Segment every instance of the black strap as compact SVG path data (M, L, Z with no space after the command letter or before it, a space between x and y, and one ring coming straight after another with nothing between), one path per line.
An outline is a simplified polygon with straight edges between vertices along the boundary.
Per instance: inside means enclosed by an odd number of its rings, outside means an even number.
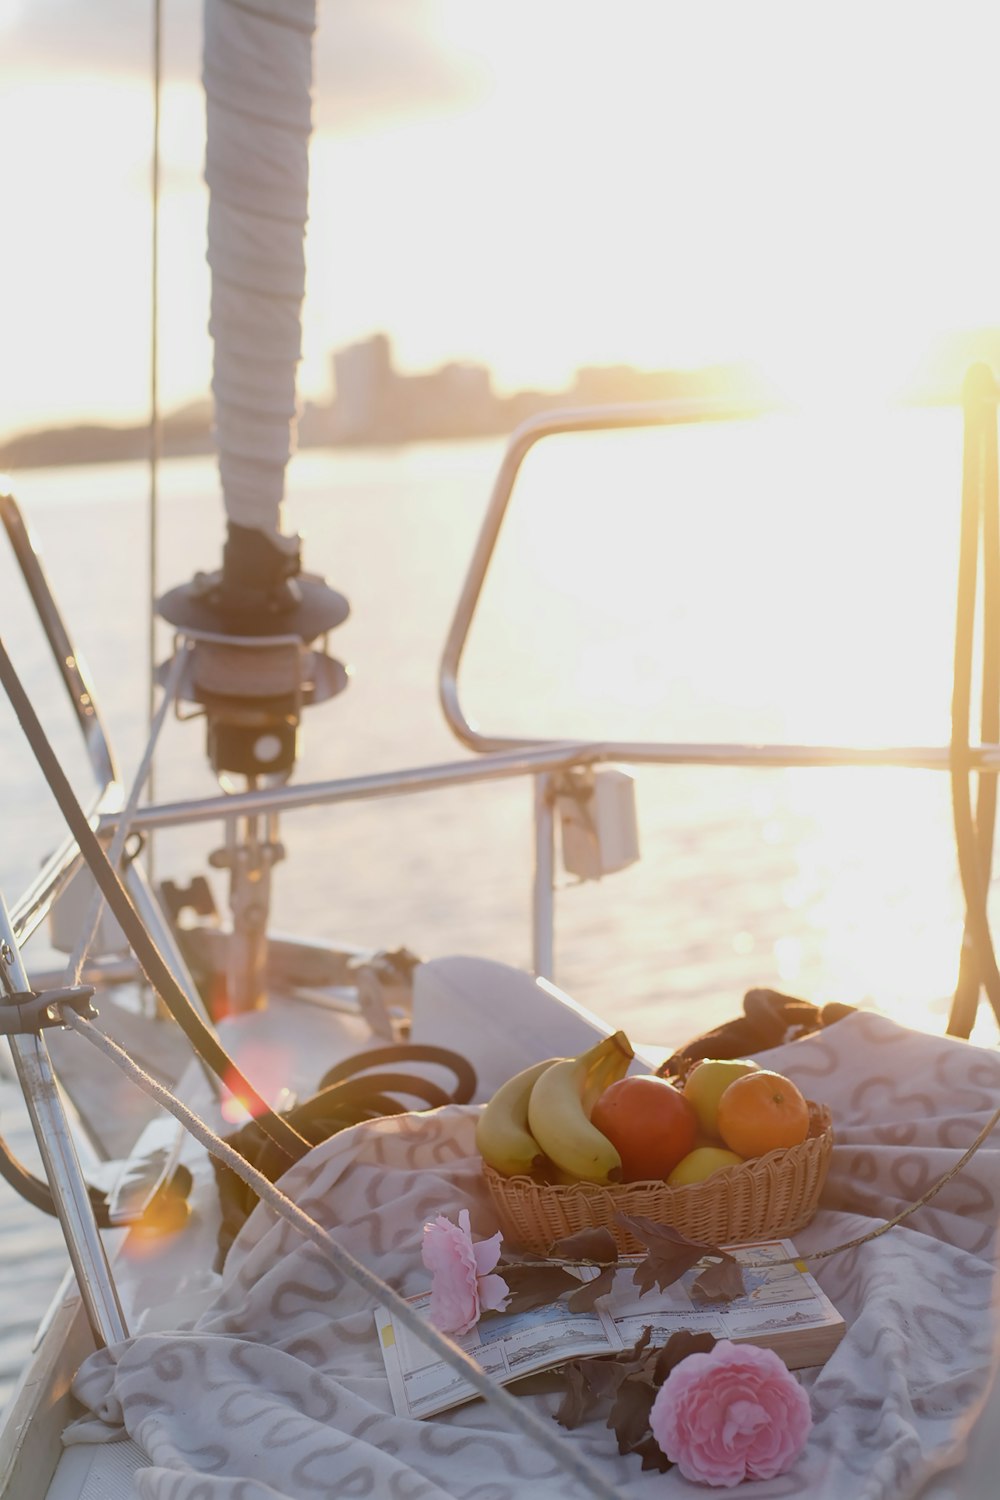
M29 1171L11 1150L4 1139L0 1136L0 1176L24 1199L34 1207L56 1218L57 1212L49 1184ZM109 1228L108 1204L106 1193L88 1184L87 1191L98 1228Z
M345 1128L382 1116L403 1113L410 1107L405 1101L413 1098L430 1107L468 1103L475 1093L477 1080L474 1068L464 1057L445 1048L424 1044L403 1043L380 1047L345 1059L325 1072L318 1092L291 1109L285 1117L316 1146ZM222 1216L218 1239L217 1269L221 1269L229 1248L255 1204L258 1196L229 1169L213 1158ZM275 1151L273 1145L257 1130L255 1120L227 1140L273 1183L287 1168L287 1164ZM451 1070L456 1084L451 1093L409 1067L420 1064ZM386 1070L385 1064L407 1064L406 1072Z
M413 1063L418 1062L434 1064L449 1069L456 1077L456 1087L445 1102L463 1104L471 1101L476 1091L477 1079L474 1067L462 1056L448 1049L426 1043L401 1043L380 1047L346 1059L329 1069L320 1080L320 1089L325 1090L345 1079L351 1078L371 1068L397 1062Z

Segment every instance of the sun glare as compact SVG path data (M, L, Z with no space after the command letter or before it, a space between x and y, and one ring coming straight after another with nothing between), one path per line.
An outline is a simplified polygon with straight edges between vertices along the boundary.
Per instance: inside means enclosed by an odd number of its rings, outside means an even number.
M520 0L438 0L427 21L444 70L466 69L480 93L453 90L438 112L363 118L314 139L302 394L328 394L330 350L385 328L407 370L465 357L491 365L499 388L564 385L580 365L627 363L657 370L744 359L762 366L783 393L808 401L895 396L936 330L1000 325L1000 211L982 185L992 179L991 48L1000 20L954 8L945 23L913 6L843 7L829 16L799 5L712 8L659 3L619 7L611 36L607 7L582 0L528 6ZM152 105L147 80L22 78L0 90L0 127L18 145L5 169L9 224L4 327L9 377L2 392L5 426L75 406L133 417L143 404L149 295L149 159ZM209 365L200 100L194 84L166 81L161 316L164 400L180 402L206 389ZM38 347L38 309L60 339L58 358Z

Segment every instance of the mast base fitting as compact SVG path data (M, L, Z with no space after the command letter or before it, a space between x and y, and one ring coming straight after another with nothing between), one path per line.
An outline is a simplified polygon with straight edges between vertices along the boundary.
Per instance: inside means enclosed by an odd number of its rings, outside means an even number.
M276 716L256 724L235 721L218 713L208 714L206 749L214 774L236 774L254 777L265 775L287 775L295 764L298 752L298 717Z
M349 602L317 575L301 572L301 539L291 538L295 550L285 551L270 534L229 521L221 571L195 574L193 581L170 590L157 601L158 613L170 624L181 629L232 636L260 637L295 634L306 643L343 623L349 613Z

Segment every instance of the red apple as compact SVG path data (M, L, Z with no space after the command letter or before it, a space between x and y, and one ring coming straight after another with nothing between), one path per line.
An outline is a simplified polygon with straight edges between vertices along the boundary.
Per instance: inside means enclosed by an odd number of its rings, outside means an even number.
M667 1081L652 1075L635 1075L619 1080L602 1093L593 1109L591 1121L613 1144L622 1158L622 1181L665 1180L674 1167L693 1149L697 1130L697 1114L688 1100Z

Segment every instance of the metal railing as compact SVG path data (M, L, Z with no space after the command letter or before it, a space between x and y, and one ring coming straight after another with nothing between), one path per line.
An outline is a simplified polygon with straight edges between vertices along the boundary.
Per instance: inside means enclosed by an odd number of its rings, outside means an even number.
M95 790L86 812L95 828L102 815L118 812L122 807L123 791L117 767L86 672L61 617L39 557L17 503L11 494L0 491L0 516L71 703L95 778ZM10 922L17 941L22 944L46 917L57 895L81 861L75 842L69 837L50 855L28 889L11 907Z
M608 406L552 413L528 421L514 432L502 461L448 633L439 669L439 696L445 718L459 741L477 754L475 759L149 806L137 811L135 829L165 828L254 814L290 812L307 807L373 800L523 776L535 777L535 806L532 935L533 966L538 974L553 978L553 785L569 769L619 761L635 765L712 766L736 768L885 767L950 772L954 755L949 745L864 746L614 740L588 741L529 739L479 733L467 716L459 699L458 676L468 637L517 477L528 453L542 438L564 434L750 420L782 409L772 404L703 399ZM1000 772L1000 743L971 745L962 762L970 772ZM99 832L110 832L118 819L109 810L100 817Z

